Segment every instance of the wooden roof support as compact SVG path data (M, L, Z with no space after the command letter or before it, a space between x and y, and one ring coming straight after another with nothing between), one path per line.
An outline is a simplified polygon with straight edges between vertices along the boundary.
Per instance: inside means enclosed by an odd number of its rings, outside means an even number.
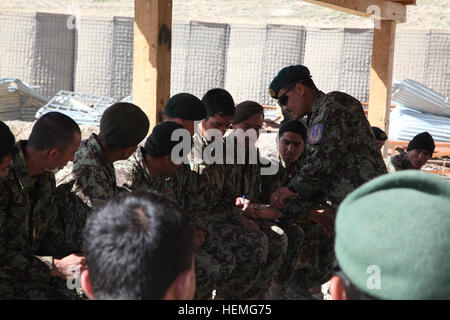
M394 50L395 42L396 22L392 21L380 20L380 29L374 28L371 68L368 119L371 125L379 127L385 131L389 138L389 121L392 89ZM386 157L388 148L386 143L381 153Z
M406 7L402 4L396 3L391 1L379 0L305 0L304 1L325 7L336 10L342 11L346 13L360 16L368 18L376 16L383 20L390 20L398 22L406 22Z
M150 121L150 129L162 121L163 111L166 103L170 96L171 54L172 14L172 0L135 0L134 43L133 94L133 102L141 108L147 115Z

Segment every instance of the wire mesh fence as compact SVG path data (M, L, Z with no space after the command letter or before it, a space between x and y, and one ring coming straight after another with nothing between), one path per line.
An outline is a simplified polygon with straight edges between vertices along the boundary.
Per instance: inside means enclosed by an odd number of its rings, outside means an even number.
M186 24L172 23L171 94L185 91L200 97L210 88L222 87L230 91L236 101L253 100L266 105L273 105L275 101L268 95L269 82L284 65L303 64L309 68L316 84L324 92L336 90L347 92L363 102L368 100L373 29L331 29L286 25L266 25L254 26L191 22ZM134 23L131 17L114 17L110 19L78 19L74 30L66 22L69 16L43 13L32 15L0 13L0 78L18 78L32 85L38 86L39 93L49 98L60 90L65 90L119 99L132 93ZM396 36L393 80L408 78L420 82L445 96L450 96L450 32L433 30L401 31Z

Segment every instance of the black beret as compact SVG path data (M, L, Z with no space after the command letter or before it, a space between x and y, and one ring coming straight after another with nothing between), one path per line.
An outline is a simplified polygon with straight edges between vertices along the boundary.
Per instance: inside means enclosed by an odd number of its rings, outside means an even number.
M244 101L237 105L235 109L235 112L232 123L238 123L242 121L247 119L255 114L261 113L264 117L264 110L263 106L256 102L252 101Z
M284 122L281 126L279 130L278 136L280 137L286 132L291 132L299 134L302 138L304 143L306 143L306 128L303 123L297 120L289 120L291 121Z
M144 139L148 132L150 123L146 114L137 106L131 103L121 102L114 104L105 110L100 121L100 138L109 146L114 147L125 148L137 145Z
M179 143L181 139L174 141L171 140L172 135L175 130L180 129L186 130L183 126L177 123L170 121L166 121L154 127L151 134L147 139L145 143L144 149L147 154L153 157L158 157L172 154L171 153L173 148Z
M173 118L179 118L183 119L196 121L204 119L206 116L206 109L204 105L200 99L191 94L187 93L180 93L171 97L167 102L166 106L164 110L164 114L168 117Z
M269 93L273 99L278 99L278 91L291 82L298 80L306 79L311 77L309 69L305 66L301 65L292 65L294 66L289 66L282 69L272 81L269 87Z
M8 155L14 150L15 146L15 138L14 136L7 125L2 121L0 121L0 159Z
M387 136L385 132L379 128L377 127L371 127L372 130L375 136L376 140L380 140L385 141L387 140Z
M429 151L431 155L433 154L435 147L434 140L431 135L427 132L422 132L414 137L409 143L407 148L407 152L408 151L416 149L423 149Z

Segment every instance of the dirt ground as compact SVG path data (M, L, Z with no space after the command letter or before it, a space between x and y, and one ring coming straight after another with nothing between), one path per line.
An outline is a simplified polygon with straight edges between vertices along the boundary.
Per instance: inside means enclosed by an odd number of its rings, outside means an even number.
M173 0L173 20L177 22L184 22L192 20L222 23L255 24L264 24L268 23L302 25L310 27L352 27L365 28L374 26L371 20L328 9L299 0ZM56 13L95 17L134 16L134 0L13 0L1 0L0 5L0 11L24 12L33 13L38 11ZM398 25L397 29L439 29L450 30L450 0L417 0L417 6L408 6L407 17L407 22Z

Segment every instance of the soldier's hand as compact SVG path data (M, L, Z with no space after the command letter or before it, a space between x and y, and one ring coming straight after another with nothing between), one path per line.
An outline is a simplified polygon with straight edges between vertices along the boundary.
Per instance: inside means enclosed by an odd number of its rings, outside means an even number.
M314 222L320 225L323 229L326 235L329 237L333 236L334 233L334 229L335 215L334 211L330 209L323 209L321 210L313 210L310 214L309 219Z
M259 230L260 229L258 225L254 222L243 215L241 217L241 221L242 225L247 226L247 227Z
M195 245L196 249L200 248L203 244L207 236L207 231L203 229L197 229L196 232L195 241Z
M242 211L247 211L248 207L250 203L250 200L246 199L244 204L244 199L241 197L237 197L235 200L235 206L240 207Z
M80 273L86 269L86 264L85 257L76 254L72 254L61 259L54 259L53 262L52 272L52 276L59 277L65 279L72 277L75 271Z
M275 190L271 195L270 200L272 205L277 208L284 209L286 208L284 201L287 198L295 195L295 193L291 191L286 187L282 187Z
M280 211L276 208L272 207L261 209L255 209L255 207L262 206L264 205L260 204L255 204L253 203L249 205L249 209L247 211L250 217L257 219L271 220L275 220L280 218L282 215Z

